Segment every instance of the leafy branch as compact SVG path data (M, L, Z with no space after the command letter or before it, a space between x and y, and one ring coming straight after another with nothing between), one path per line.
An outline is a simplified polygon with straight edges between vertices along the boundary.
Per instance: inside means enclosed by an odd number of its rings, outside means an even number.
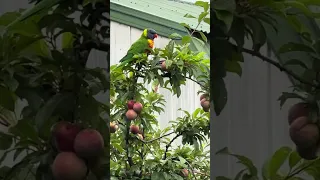
M299 167L294 170L287 175L284 179L284 180L288 180L294 177L304 171L308 168L313 166L316 162L317 161L312 161L306 165L305 166L301 168Z
M286 73L290 76L304 84L305 84L309 85L318 89L320 89L320 85L313 84L313 83L306 80L302 78L298 75L293 72L289 69L285 67L279 63L267 57L262 55L260 52L256 52L256 51L244 48L241 49L241 50L246 53L251 54L253 56L255 56L268 63L274 66L280 70L280 71L284 71Z
M171 139L171 140L166 146L163 158L164 161L167 157L167 154L170 147L175 140L183 134L184 133L178 133L175 137Z

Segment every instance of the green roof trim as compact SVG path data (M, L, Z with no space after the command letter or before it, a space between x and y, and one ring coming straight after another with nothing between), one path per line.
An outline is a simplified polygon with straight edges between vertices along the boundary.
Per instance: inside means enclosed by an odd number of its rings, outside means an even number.
M173 33L177 33L183 36L188 34L187 30L179 23L183 23L182 22L186 23L191 27L195 28L197 25L197 19L193 19L182 17L188 13L196 17L202 12L202 8L188 3L184 3L180 1L174 0L159 0L155 1L145 0L110 0L110 20L133 27L142 30L146 28L152 28L156 30L159 35L165 37L169 37ZM198 52L202 51L206 52L207 59L210 57L210 46L208 42L204 47L200 42L192 41L190 45L191 49ZM199 25L198 30L209 33L210 31L210 27L207 23L203 23Z
M110 16L111 20L117 22L131 26L140 29L150 28L156 29L159 35L167 37L173 33L178 33L182 35L186 35L187 31L180 23L184 22L194 28L197 26L197 19L193 19L182 17L188 13L196 17L202 12L202 8L194 5L177 1L169 0L159 0L155 1L145 0L110 0ZM202 23L197 29L206 32L210 32L210 27L207 23Z
M147 28L151 28L155 29L158 33L160 35L165 37L169 37L170 34L174 33L178 33L182 35L187 35L187 32L185 28L179 24L176 23L165 19L150 15L147 16L145 13L140 11L116 4L111 3L110 8L110 15L111 13L110 19L113 21L143 30L143 29Z

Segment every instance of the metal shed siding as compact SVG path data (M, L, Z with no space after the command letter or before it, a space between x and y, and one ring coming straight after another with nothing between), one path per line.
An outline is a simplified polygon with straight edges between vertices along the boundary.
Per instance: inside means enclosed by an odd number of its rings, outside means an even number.
M145 0L111 0L110 8L111 12L111 19L114 21L132 26L132 27L141 28L143 29L148 27L152 27L157 30L160 35L168 36L174 32L182 34L186 34L186 29L179 23L186 23L190 25L190 27L195 28L198 24L196 19L189 18L185 18L184 15L188 13L196 17L203 11L203 8L195 5L175 0L161 0L157 1ZM210 26L205 23L201 23L198 29L204 32L210 32Z
M287 112L289 108L295 101L290 100L280 110L280 104L277 100L281 93L286 91L291 92L288 87L292 85L287 76L282 72L257 58L245 54L245 62L243 66L243 74L241 78L233 74L229 74L226 79L226 83L229 95L227 104L220 117L212 117L211 134L211 164L212 170L211 175L215 176L224 175L233 177L244 167L239 164L235 158L232 157L212 155L218 150L227 146L231 152L238 154L244 155L252 159L260 172L263 164L266 159L271 156L274 151L283 146L291 146L293 145L289 138L287 119ZM266 45L261 51L262 54L269 55L272 59L276 59L272 54L268 53ZM252 46L247 42L248 48Z

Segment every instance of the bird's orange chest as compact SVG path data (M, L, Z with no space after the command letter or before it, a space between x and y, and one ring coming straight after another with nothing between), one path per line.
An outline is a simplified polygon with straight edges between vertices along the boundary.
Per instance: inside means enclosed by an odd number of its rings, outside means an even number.
M155 47L154 46L154 41L150 39L148 39L148 46L151 48Z

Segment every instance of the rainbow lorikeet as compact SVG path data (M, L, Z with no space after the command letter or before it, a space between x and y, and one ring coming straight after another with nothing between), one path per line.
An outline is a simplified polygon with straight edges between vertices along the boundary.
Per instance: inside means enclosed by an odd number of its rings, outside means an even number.
M150 53L154 46L154 39L158 37L158 35L156 31L152 29L148 28L146 30L145 28L139 39L133 43L127 53L120 61L120 66L123 66L133 61L133 56L137 54L144 53Z

